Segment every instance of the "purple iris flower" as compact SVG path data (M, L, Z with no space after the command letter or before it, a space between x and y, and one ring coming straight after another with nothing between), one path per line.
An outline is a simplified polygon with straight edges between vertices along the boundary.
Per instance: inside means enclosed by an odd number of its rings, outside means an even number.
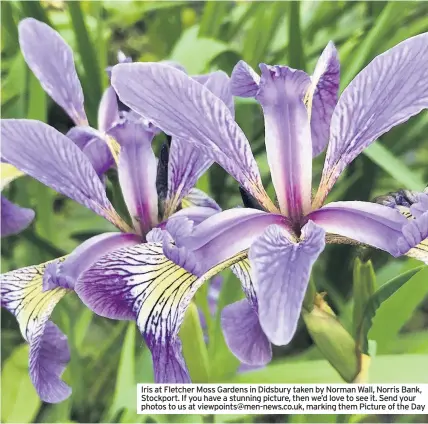
M238 63L232 74L232 90L235 95L253 97L261 104L265 120L265 139L268 161L278 202L278 206L267 196L247 139L223 102L182 73L160 64L118 64L112 70L112 84L122 102L169 134L195 146L222 166L263 207L263 211L244 209L228 210L210 217L186 235L175 234L176 245L193 251L210 241L201 258L206 263L218 259L219 251L230 257L249 248L248 258L235 265L235 271L241 279L247 298L229 306L223 311L223 328L229 347L240 360L248 364L262 364L271 360L271 344L282 345L288 344L295 332L312 266L328 242L364 243L398 256L423 236L424 226L414 225L405 237L411 243L400 242L409 222L397 210L383 205L357 201L324 203L328 194L344 169L369 145L387 131L428 107L428 33L409 38L376 58L354 78L338 100L339 64L335 47L330 42L319 59L312 78L302 71L283 66L260 65L261 77L243 62ZM312 199L312 158L328 145L321 181L316 194ZM164 98L172 99L165 105Z
M162 284L170 285L172 274L178 275L178 282L193 281L194 275L189 279L188 267L197 274L198 264L188 261L181 250L176 248L168 231L170 225L175 232L174 224L169 224L169 218L186 202L187 207L176 212L178 217L196 225L220 210L219 206L204 193L193 188L197 180L212 163L211 159L176 138L172 138L168 154L163 153L158 161L152 149L152 141L158 129L149 122L133 112L120 115L115 101L119 119L111 119L107 137L115 159L123 196L132 220L132 226L128 225L115 210L106 195L105 187L91 158L70 137L39 121L20 119L1 120L2 157L10 164L62 194L80 203L106 219L121 231L98 235L82 243L70 255L48 263L19 269L2 275L1 292L1 304L16 316L23 336L30 345L29 364L30 375L41 399L47 402L59 402L70 396L71 390L60 378L69 359L69 350L66 337L50 319L54 307L65 294L74 290L87 305L102 315L117 319L135 319L141 299L127 299L119 287L104 286L96 274L93 279L85 271L95 262L105 257L103 270L113 278L115 265L113 257L128 248L137 252L143 263L140 268L134 260L125 271L139 271L139 278L149 278L153 280L151 296L157 294ZM57 47L58 58L54 61L46 58L35 71L49 94L71 114L79 124L86 122L80 85L75 77L74 64L70 61L69 48L61 42ZM231 105L230 79L222 72L213 72L200 83ZM161 382L164 374L169 375L162 362L164 353L149 335L146 339L155 359L155 373ZM21 39L23 31L48 31L57 36L50 28L33 20L27 20L20 25ZM66 59L67 69L65 82L58 77L58 63ZM37 51L25 53L31 57L46 55L44 49L31 45ZM63 84L73 84L66 90ZM29 32L35 39L37 34ZM174 341L175 348L180 343ZM149 232L158 226L157 231Z

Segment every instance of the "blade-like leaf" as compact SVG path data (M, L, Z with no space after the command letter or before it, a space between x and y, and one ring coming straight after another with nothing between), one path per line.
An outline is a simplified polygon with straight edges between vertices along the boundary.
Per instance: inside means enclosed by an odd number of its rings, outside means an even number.
M296 69L305 70L305 60L303 48L302 36L300 26L300 1L289 1L288 26L289 36L288 53L288 57L289 61L288 65Z
M86 103L88 104L87 111L91 123L95 125L96 121L97 104L101 96L101 81L98 63L97 49L95 47L87 29L82 10L80 1L68 2L68 8L77 42L78 49L85 72L84 85L86 95Z
M135 409L135 356L136 322L129 322L128 326L122 346L122 348L117 375L114 395L106 420L109 421L113 418L123 409Z
M399 183L410 190L422 190L425 185L423 180L415 172L410 169L399 159L394 155L383 145L377 142L374 142L362 152L386 172L390 175Z
M191 74L199 74L206 71L210 62L218 55L230 49L228 45L222 42L209 38L198 38L199 26L193 26L183 32L181 38L177 41L171 54L169 60L177 62L184 66L187 71Z
M192 302L189 306L179 333L182 344L182 351L193 383L205 383L209 381L210 369L207 349L205 344L204 337L196 305Z
M29 423L33 422L39 409L41 402L31 381L28 372L28 345L20 345L12 353L10 357L6 359L2 369L2 374L1 383L2 387L1 412L1 421L4 423Z
M202 37L214 38L218 38L221 30L221 25L230 8L230 2L206 2L204 8L203 14L201 20L199 31L199 35Z
M428 267L419 267L406 272L384 284L369 300L365 309L363 319L359 331L359 338L360 348L362 352L368 354L368 339L372 339L376 341L379 347L382 348L392 340L394 339L401 328L408 320L416 307L424 298L428 291Z

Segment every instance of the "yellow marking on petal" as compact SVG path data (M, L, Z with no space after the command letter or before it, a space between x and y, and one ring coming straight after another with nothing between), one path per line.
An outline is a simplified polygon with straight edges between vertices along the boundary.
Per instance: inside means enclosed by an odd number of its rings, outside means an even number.
M427 264L428 264L428 238L421 242L416 246L409 250L405 255L419 260ZM411 213L410 208L406 206L398 205L397 208L401 214L409 220L414 220L415 218Z
M15 179L19 177L24 175L25 174L12 165L7 163L1 163L0 169L1 171L1 190L8 184Z
M59 301L69 290L64 288L58 287L49 291L43 292L43 276L46 266L53 261L61 261L65 260L66 256L42 264L19 269L2 275L1 287L2 301L7 309L14 314L18 322L23 337L29 342L35 337L39 336L46 321L47 321L55 306Z
M253 184L253 188L254 188L253 192L251 193L263 208L267 211L278 214L280 213L279 209L276 207L264 189L264 188L261 184L259 185Z
M181 204L183 209L184 208L191 207L192 205L191 201L186 197L184 199L183 197Z
M308 113L309 122L311 119L312 107L313 103L313 99L316 87L316 86L317 85L312 82L305 95L303 100Z
M247 257L247 251L241 252L212 268L199 278L174 263L164 256L162 246L158 244L146 244L142 246L151 264L147 263L129 280L128 284L137 314L137 320L140 331L162 342L166 341L166 337L176 336L185 314L186 309L197 289L206 281L216 274Z
M405 255L416 259L417 259L427 264L428 264L428 239L426 239L420 243L416 246L408 251Z
M110 150L115 161L116 165L118 165L119 161L120 154L121 148L119 143L112 137L108 135L106 135L105 138L107 144L110 149Z
M123 232L126 233L132 233L134 232L133 228L128 225L120 216L114 209L104 209L105 212L108 220L119 229Z

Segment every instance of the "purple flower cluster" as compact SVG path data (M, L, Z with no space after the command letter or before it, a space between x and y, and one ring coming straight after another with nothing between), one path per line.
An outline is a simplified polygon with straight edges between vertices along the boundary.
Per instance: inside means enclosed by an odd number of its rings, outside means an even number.
M325 202L328 194L347 165L378 137L428 107L428 33L404 41L371 61L338 97L340 69L336 48L330 41L317 62L313 75L285 66L260 64L260 76L243 60L236 65L230 78L222 71L191 77L180 66L170 63L130 63L124 56L111 71L111 83L100 103L97 129L89 127L84 108L83 92L74 65L72 51L56 31L33 19L26 19L19 24L20 46L26 61L50 97L65 110L76 125L65 135L39 121L7 119L1 121L2 160L64 195L84 205L116 226L119 232L105 233L87 240L65 258L2 274L2 305L16 316L25 339L30 343L30 376L42 400L59 403L72 391L60 378L70 356L66 338L50 319L53 308L72 289L91 310L107 318L135 320L153 357L156 382L190 382L178 334L187 307L200 284L230 266L241 281L246 298L222 310L222 327L228 347L245 365L260 366L271 361L272 345L287 345L294 335L313 264L329 242L362 243L385 251L396 257L406 254L428 262L426 243L428 235L428 193L416 193L405 218L397 202L380 204L356 201ZM264 114L266 152L277 201L268 197L247 138L234 119L233 96L256 98ZM196 180L216 161L237 181L257 208L233 208L222 212L215 201L194 187ZM113 166L117 171L122 192L132 223L119 216L105 194L104 173ZM318 190L312 196L312 159L326 149L325 164ZM154 138L161 130L172 138L157 160L151 145ZM2 198L2 227L10 215L17 220L18 212L7 212L10 206Z

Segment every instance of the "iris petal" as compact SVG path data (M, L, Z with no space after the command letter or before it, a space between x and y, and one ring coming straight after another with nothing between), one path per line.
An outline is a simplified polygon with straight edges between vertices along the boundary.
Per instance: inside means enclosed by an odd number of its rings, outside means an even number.
M70 396L71 390L60 378L69 360L69 349L67 343L67 339L55 325L48 320L55 306L68 291L63 288L57 288L48 292L43 292L42 276L47 263L28 267L9 272L1 276L1 305L11 312L16 318L19 324L21 332L24 338L30 345L29 367L31 379L42 401L53 403L60 402Z
M40 82L43 88L52 98L57 103L64 109L76 125L87 125L87 118L84 109L84 100L82 88L76 72L72 50L60 35L54 30L44 23L31 18L26 18L20 22L18 27L19 35L19 39L21 50L28 65Z
M304 214L308 213L311 207L312 159L312 147L309 117L303 101L304 94L307 90L310 83L310 79L305 72L281 66L268 66L261 63L262 76L260 82L260 87L256 97L262 106L265 120L265 139L268 162L270 167L272 180L277 196L281 211L292 220L297 220Z
M367 244L386 251L395 256L400 255L397 245L397 240L401 237L403 227L407 221L397 210L381 205L365 202L350 201L346 202L333 202L308 215L309 219L314 221L328 232L340 235L362 243Z
M26 174L36 179L62 194L82 204L108 220L119 228L127 231L130 230L117 214L106 195L104 186L87 157L71 140L48 125L38 121L19 119L7 119L1 121L2 155L6 160Z
M255 292L257 297L259 318L262 329L270 341L278 346L288 344L294 335L308 283L312 266L325 246L325 231L312 222L308 222L303 228L300 241L294 240L285 229L276 225L269 226L262 235L252 245L249 251L249 257L254 277Z
M11 235L16 234L22 231L30 225L33 220L35 216L35 212L31 209L27 208L23 208L11 202L3 196L1 196L1 237L5 237Z
M319 208L336 181L346 166L350 163L370 144L393 127L408 120L412 116L428 107L428 32L408 39L378 56L359 73L343 92L333 113L331 123L330 138L320 186L313 204L314 208Z

